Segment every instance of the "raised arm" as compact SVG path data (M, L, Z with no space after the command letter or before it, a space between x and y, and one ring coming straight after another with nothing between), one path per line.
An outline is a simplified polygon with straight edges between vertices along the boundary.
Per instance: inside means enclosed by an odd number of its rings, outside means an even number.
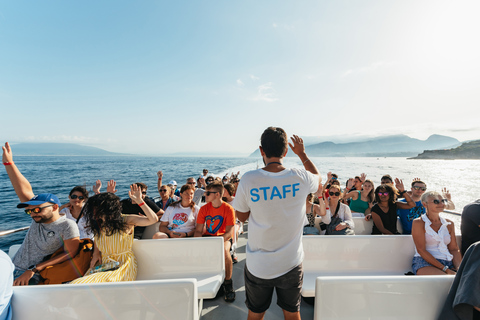
M291 136L292 143L289 142L289 145L293 152L299 157L302 162L302 163L306 170L316 175L321 179L318 171L315 165L308 157L305 152L305 148L304 146L303 139L302 139L296 135Z
M397 178L395 180L395 186L399 192L404 194L404 197L407 202L408 203L397 202L399 201L396 202L397 208L402 209L408 209L412 208L416 206L415 202L413 201L411 197L405 190L404 186L403 181Z
M448 200L448 202L445 207L445 209L450 210L455 210L455 205L452 201L451 199L451 195L448 189L447 190L445 186L442 190L443 199L444 198Z
M126 215L127 223L131 225L138 226L148 226L153 224L158 221L158 217L154 211L146 204L142 198L142 192L140 187L133 183L130 187L129 196L133 202L139 205L142 209L145 215L146 216L134 215Z
M162 185L163 173L161 170L157 172L157 178L158 176L157 185L157 189L161 197L160 190L160 189Z
M16 166L13 161L13 156L11 148L7 141L4 146L2 146L3 153L2 156L2 161L4 165L13 187L20 201L24 202L28 201L35 196L34 195L31 185L28 180L24 177Z

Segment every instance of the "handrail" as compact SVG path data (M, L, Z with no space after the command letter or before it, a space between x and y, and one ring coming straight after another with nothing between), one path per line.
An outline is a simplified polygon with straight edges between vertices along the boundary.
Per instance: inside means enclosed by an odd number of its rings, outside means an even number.
M460 213L448 210L444 210L443 212L459 216L462 216L462 214Z
M8 230L2 231L0 231L0 236L3 236L14 233L26 230L30 228L28 225L27 227L23 227L21 228Z

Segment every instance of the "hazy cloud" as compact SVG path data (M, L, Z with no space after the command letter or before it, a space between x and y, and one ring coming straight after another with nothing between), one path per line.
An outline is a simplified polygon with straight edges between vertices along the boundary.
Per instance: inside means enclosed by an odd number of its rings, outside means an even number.
M244 86L244 83L240 80L242 79L237 79L236 82L238 86Z
M386 67L392 65L393 63L394 62L390 62L378 61L380 62L375 62L367 66L362 67L353 69L349 69L342 74L342 77L346 77L355 74L363 73L372 71L382 67Z
M273 82L269 82L258 86L257 91L258 89L257 94L253 99L255 101L275 102L279 100L276 96L276 92L274 88L273 87Z
M251 80L256 81L260 79L261 78L254 76L256 75L251 74L250 76Z

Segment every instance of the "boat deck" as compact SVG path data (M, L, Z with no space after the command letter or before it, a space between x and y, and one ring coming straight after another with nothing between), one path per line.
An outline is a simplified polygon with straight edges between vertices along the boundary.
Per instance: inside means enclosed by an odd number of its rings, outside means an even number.
M248 310L245 304L245 292L243 270L244 270L246 254L246 246L248 235L248 224L244 224L244 234L239 236L237 249L238 263L233 265L233 283L236 294L236 300L232 303L225 302L223 295L215 299L203 300L203 309L201 315L201 320L208 320L229 319L233 320L240 319L247 319ZM284 319L282 310L276 303L276 295L274 294L271 305L265 315L265 319ZM302 300L301 307L301 315L302 319L313 319L314 313L314 307Z

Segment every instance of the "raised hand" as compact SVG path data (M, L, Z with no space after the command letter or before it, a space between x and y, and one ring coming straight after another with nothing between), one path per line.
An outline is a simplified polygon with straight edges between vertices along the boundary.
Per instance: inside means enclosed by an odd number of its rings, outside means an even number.
M401 179L395 178L395 185L396 189L400 192L403 192L405 190L403 182Z
M157 172L158 179L162 179L163 177L163 173L161 170Z
M107 187L107 192L114 193L115 193L119 190L116 189L116 183L113 179L109 181L108 180Z
M363 184L365 182L366 178L366 174L364 173L362 173L360 177Z
M5 163L13 163L13 156L11 148L8 142L6 142L4 147L3 145L2 148L3 152L2 157L2 162Z
M447 190L445 186L442 190L442 194L444 198L445 198L449 201L451 201L451 195L448 189Z
M291 149L297 156L303 153L305 153L305 149L303 141L304 140L296 135L293 135L291 138L293 144L289 142L290 143L288 143Z
M354 178L349 178L347 182L347 189L349 189L349 190L354 186L355 182Z
M417 177L413 179L413 182L420 181L421 181L421 179Z
M142 193L142 191L140 187L135 184L131 184L133 185L130 185L129 197L131 198L133 203L139 204L143 202Z
M328 172L327 175L327 180L329 183L332 177L332 172Z
M93 188L92 188L95 194L98 194L102 192L100 190L102 186L101 180L96 180L96 182L94 186L93 184Z

